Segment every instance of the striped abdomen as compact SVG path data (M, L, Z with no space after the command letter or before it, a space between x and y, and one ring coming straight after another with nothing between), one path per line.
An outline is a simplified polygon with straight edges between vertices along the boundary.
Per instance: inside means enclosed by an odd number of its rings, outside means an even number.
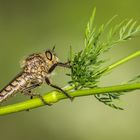
M28 79L28 77L26 77L24 73L22 74L20 74L6 86L0 91L0 103L4 101L8 98L14 95L19 91L23 91L21 90L24 89L26 87Z

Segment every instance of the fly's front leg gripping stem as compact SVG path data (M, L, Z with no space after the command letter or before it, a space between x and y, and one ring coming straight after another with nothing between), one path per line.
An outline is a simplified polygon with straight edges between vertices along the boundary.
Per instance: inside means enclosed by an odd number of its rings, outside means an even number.
M70 63L70 61L69 61L65 63L59 62L55 64L49 69L49 73L51 73L58 65L60 67L71 68Z
M69 61L65 63L59 62L58 61L57 66L68 68L71 68L70 63L70 61Z

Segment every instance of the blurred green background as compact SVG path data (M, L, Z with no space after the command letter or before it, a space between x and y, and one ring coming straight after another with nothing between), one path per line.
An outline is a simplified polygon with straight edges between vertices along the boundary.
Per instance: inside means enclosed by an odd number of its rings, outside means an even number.
M19 60L21 60L29 54L45 50L56 44L56 53L62 61L66 61L69 54L69 46L72 45L75 52L82 49L84 45L83 38L84 40L84 33L85 27L95 5L97 9L96 22L97 25L104 23L115 14L119 15L119 21L126 18L134 18L140 22L140 0L82 0L16 0L0 0L0 77L0 86L1 88L6 84L20 71ZM125 140L123 139L132 140L140 140L140 120L139 122L140 114L140 97L139 90L128 94L122 97L125 110L121 111L115 110L104 105L91 96L87 97L76 98L72 103L68 100L64 100L49 107L46 106L26 112L22 112L6 116L0 116L0 140L40 140L100 140ZM137 58L115 69L112 73L101 79L101 85L103 86L119 84L130 79L139 73L140 67L139 63L140 59ZM130 41L123 43L118 46L113 48L110 52L106 54L106 58L110 58L109 64L134 52L140 49L140 36ZM53 79L53 83L63 87L69 79L64 73L69 71L60 68L56 70L56 74ZM28 99L29 98L24 96L20 94L5 103L9 104ZM43 86L35 91L43 93L52 89L44 84Z

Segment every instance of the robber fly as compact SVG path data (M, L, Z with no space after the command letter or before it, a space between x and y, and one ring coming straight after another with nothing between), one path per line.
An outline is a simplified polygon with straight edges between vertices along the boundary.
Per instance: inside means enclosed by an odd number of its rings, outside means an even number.
M61 91L63 93L69 98L72 99L72 98L69 94L59 87L55 85L53 85L50 81L49 76L56 67L57 66L63 67L70 68L70 66L69 62L65 63L61 63L58 58L54 52L54 47L52 50L48 50L42 53L35 53L30 55L23 61L22 70L11 82L0 91L0 103L6 100L10 97L14 95L19 92L24 93L22 94L28 95L32 98L35 96L40 98L43 103L49 105L42 97L40 94L36 94L32 93L32 89L33 89L41 85L45 82L52 87L57 89Z

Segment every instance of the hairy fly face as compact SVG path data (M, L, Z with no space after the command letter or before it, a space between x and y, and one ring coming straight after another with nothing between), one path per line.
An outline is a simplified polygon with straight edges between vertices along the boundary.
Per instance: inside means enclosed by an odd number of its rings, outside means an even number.
M59 59L58 58L53 51L47 50L45 53L45 59L47 63L51 66L52 66L58 63Z

